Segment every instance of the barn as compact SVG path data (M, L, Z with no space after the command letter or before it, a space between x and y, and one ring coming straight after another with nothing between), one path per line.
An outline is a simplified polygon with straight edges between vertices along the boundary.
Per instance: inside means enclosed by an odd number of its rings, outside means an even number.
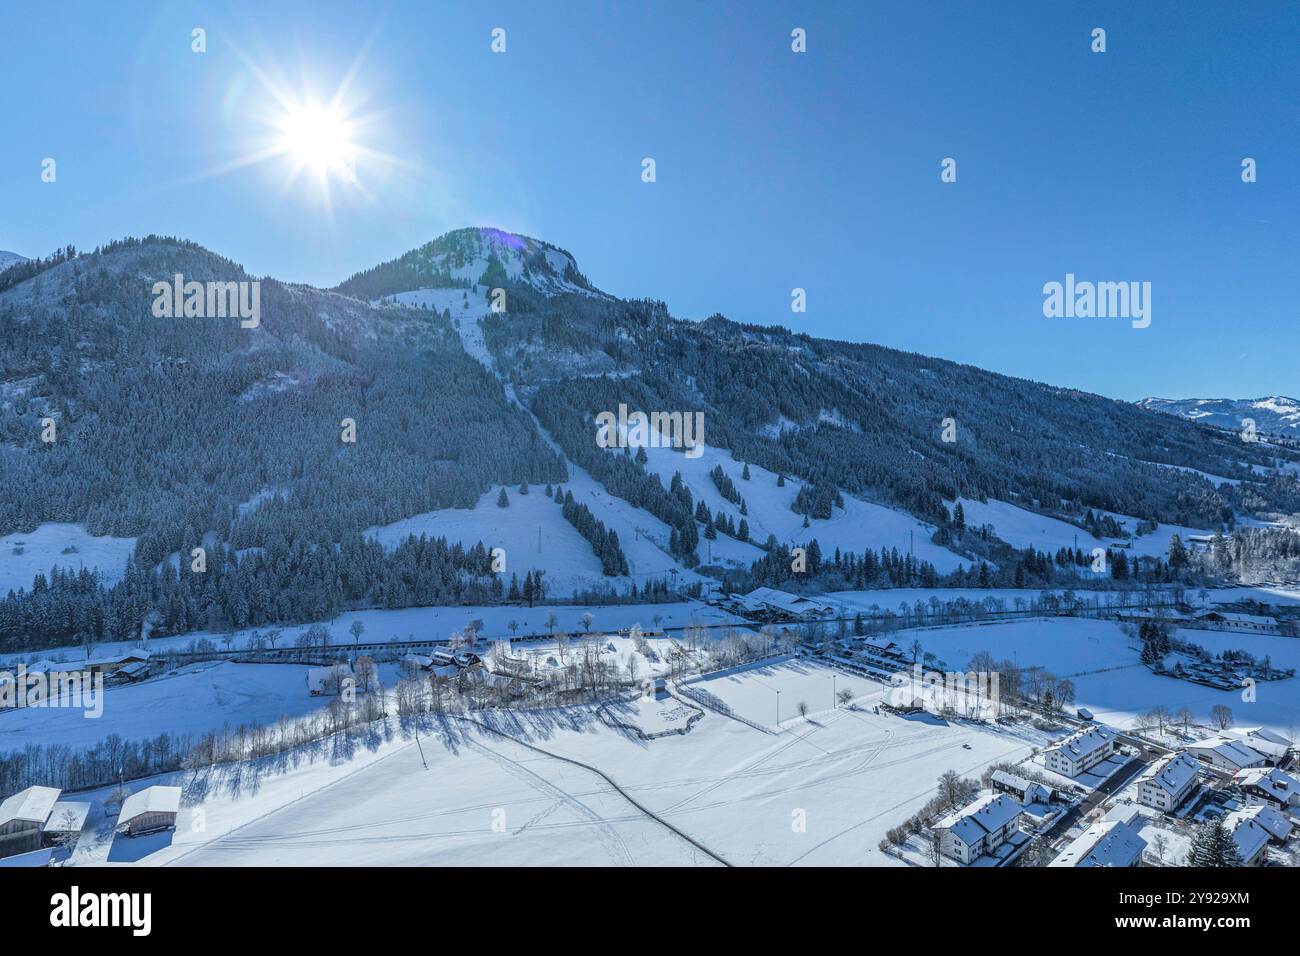
M12 795L0 804L0 858L40 849L42 845L42 832L61 793L59 789L41 786L32 786Z
M118 819L118 826L126 825L129 837L158 831L174 827L180 806L181 787L155 785L145 788L130 795L123 803Z

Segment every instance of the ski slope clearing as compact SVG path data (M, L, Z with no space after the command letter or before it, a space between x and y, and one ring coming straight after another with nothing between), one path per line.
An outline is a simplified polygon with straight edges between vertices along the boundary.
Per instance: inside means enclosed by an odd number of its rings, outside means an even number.
M282 716L295 717L324 707L329 701L308 695L304 665L211 663L189 665L173 674L134 684L103 688L101 717L91 719L82 708L61 707L19 708L0 711L0 751L18 750L29 744L48 746L59 744L74 748L90 748L114 734L129 740L152 738L162 733L197 736L229 725L273 723Z
M910 547L918 559L931 562L941 574L971 562L931 541L935 528L900 511L844 495L845 508L836 508L831 519L811 519L809 528L803 528L803 516L790 509L802 483L787 475L784 487L777 487L777 474L750 463L750 480L743 479L744 463L734 459L729 451L705 445L696 459L676 449L660 447L647 448L647 470L659 475L666 488L678 471L696 500L703 500L713 513L723 510L739 524L739 507L724 499L708 472L718 465L729 476L747 505L750 540L760 545L772 534L781 543L805 544L816 538L824 555L837 549L860 552L864 549L896 548L905 555ZM706 559L711 546L715 562L747 565L762 556L760 548L719 534L714 542L701 540L699 554ZM616 447L609 453L622 454Z
M103 582L110 586L121 578L127 561L134 551L136 539L105 536L90 536L83 525L68 523L45 523L28 533L16 533L0 537L0 596L21 588L31 591L36 573L48 574L53 566L75 570L86 568L98 571Z
M522 580L528 570L543 569L550 594L567 597L576 590L588 588L604 580L600 562L589 543L563 516L561 507L544 494L544 487L533 486L525 496L517 487L506 490L510 506L498 508L499 487L482 495L473 509L448 509L420 514L385 526L368 529L363 533L391 550L411 536L445 537L468 548L481 541L488 549L503 548L506 556L505 581L514 573Z
M1036 513L1006 502L991 499L986 502L962 498L961 502L968 529L991 525L997 537L1019 550L1032 546L1037 550L1054 553L1061 548L1079 548L1089 554L1094 548L1112 548L1122 544L1128 546L1134 555L1167 557L1170 542L1174 534L1178 534L1185 546L1190 535L1209 535L1213 532L1182 526L1161 524L1150 534L1136 535L1139 518L1094 508L1095 514L1113 517L1127 535L1121 539L1098 539L1082 528L1063 520ZM1087 579L1091 574L1085 571L1080 577Z
M789 723L775 736L709 711L689 733L646 741L602 724L592 706L542 712L489 712L473 715L542 753L453 717L425 719L417 747L414 723L387 722L354 742L335 740L284 759L169 776L186 789L181 815L201 807L207 824L203 832L184 825L156 842L114 839L101 813L94 836L84 838L72 863L126 862L193 865L692 865L712 861L671 829L676 828L729 862L741 865L899 865L876 849L885 832L932 797L938 777L949 768L974 777L992 762L1022 760L1049 739L1037 731L950 724L928 714L907 719L871 712L883 689L863 696L855 709L837 709ZM627 794L626 798L603 777L555 758L567 757L597 768ZM792 671L775 676L793 696L802 678Z

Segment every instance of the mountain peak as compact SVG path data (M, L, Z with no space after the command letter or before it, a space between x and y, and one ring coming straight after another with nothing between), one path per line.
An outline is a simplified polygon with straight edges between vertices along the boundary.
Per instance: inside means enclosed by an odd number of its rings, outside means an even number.
M550 243L495 227L466 227L451 231L399 257L354 275L339 285L335 291L372 301L401 293L423 289L524 284L547 296L574 294L605 297L580 271L572 254Z

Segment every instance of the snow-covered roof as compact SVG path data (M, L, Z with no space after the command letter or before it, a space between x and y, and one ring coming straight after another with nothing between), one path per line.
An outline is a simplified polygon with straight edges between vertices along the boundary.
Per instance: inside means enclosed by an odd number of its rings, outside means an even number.
M91 807L89 802L60 801L55 804L43 829L46 833L61 832L79 832L83 829Z
M1220 735L1187 745L1186 749L1193 753L1213 753L1223 760L1240 768L1250 767L1262 763L1265 757L1257 751L1234 738Z
M1127 867L1136 865L1148 845L1131 823L1118 820L1102 820L1068 845L1049 865L1053 867Z
M1183 791L1190 781L1195 779L1200 769L1198 761L1189 753L1182 751L1153 764L1140 776L1139 781L1153 784L1171 796L1175 796Z
M181 792L181 787L154 785L133 793L123 802L118 819L121 824L142 814L149 813L179 813Z
M31 786L12 795L0 804L0 828L12 822L34 822L43 825L49 816L61 793L59 789L42 786Z
M1024 810L1020 803L1007 795L999 793L983 795L965 807L950 814L934 825L935 830L949 829L969 846L977 842L985 835L997 831L1016 818Z
M1232 826L1232 835L1243 861L1248 861L1267 843L1271 833L1254 818L1239 817ZM1237 815L1233 813L1230 817Z
M1293 742L1284 736L1266 728L1259 727L1230 729L1227 733L1240 740L1256 751L1278 760L1284 757L1293 746Z
M1132 824L1141 817L1141 812L1137 805L1129 801L1126 801L1115 805L1106 812L1102 819L1106 821L1113 821L1128 824ZM1138 823L1134 828L1140 831L1142 825Z
M1239 772L1236 778L1236 783L1241 786L1252 786L1261 789L1281 803L1287 803L1300 794L1300 784L1288 774L1276 768L1249 768Z
M863 646L872 648L878 651L883 652L897 646L894 642L884 638L868 638L863 641Z
M1276 626L1276 619L1272 617L1214 610L1208 610L1197 615L1198 619L1218 618L1228 622L1244 624L1252 624L1264 626Z
M1265 829L1275 838L1279 840L1285 840L1290 835L1293 825L1290 819L1269 805L1257 804L1236 811L1228 815L1224 822L1230 827L1235 827L1243 820L1253 820Z
M802 613L807 611L822 612L833 610L832 605L788 592L767 587L759 587L744 595L742 599L749 607L763 606L772 607L792 613Z
M1061 752L1070 759L1076 761L1084 758L1105 746L1114 740L1114 733L1104 727L1098 726L1077 733L1069 737L1052 749Z
M95 667L102 667L132 661L148 661L152 653L146 649L142 651L131 651L116 655L88 659L82 662L77 662L77 669L89 669Z

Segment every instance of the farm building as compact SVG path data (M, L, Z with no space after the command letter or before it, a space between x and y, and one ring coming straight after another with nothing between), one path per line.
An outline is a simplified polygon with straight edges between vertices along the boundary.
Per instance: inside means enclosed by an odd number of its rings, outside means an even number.
M740 606L749 611L774 613L789 616L799 620L814 620L832 615L835 609L833 605L780 590L767 587L759 587L740 598Z
M1285 736L1263 727L1231 728L1224 732L1264 756L1269 764L1278 765L1283 764L1294 745L1292 741Z
M1278 633L1277 621L1273 617L1211 610L1196 615L1196 621L1203 625L1211 625L1218 629L1260 633Z
M1186 745L1186 751L1199 760L1219 769L1235 773L1243 769L1263 766L1266 762L1264 756L1242 742L1230 737L1221 735Z
M118 826L125 825L129 836L135 836L169 828L175 825L180 806L181 787L153 785L131 794L123 803L118 819Z
M150 651L130 651L123 654L89 659L77 665L77 669L103 673L106 679L116 674L126 668L132 668L131 673L139 673L146 670L150 659ZM142 668L136 665L145 665Z
M61 793L59 789L41 786L32 786L12 795L0 804L0 858L40 849L43 841L42 832Z
M53 807L46 823L43 828L43 842L48 845L74 842L83 829L92 805L87 802L59 801Z

